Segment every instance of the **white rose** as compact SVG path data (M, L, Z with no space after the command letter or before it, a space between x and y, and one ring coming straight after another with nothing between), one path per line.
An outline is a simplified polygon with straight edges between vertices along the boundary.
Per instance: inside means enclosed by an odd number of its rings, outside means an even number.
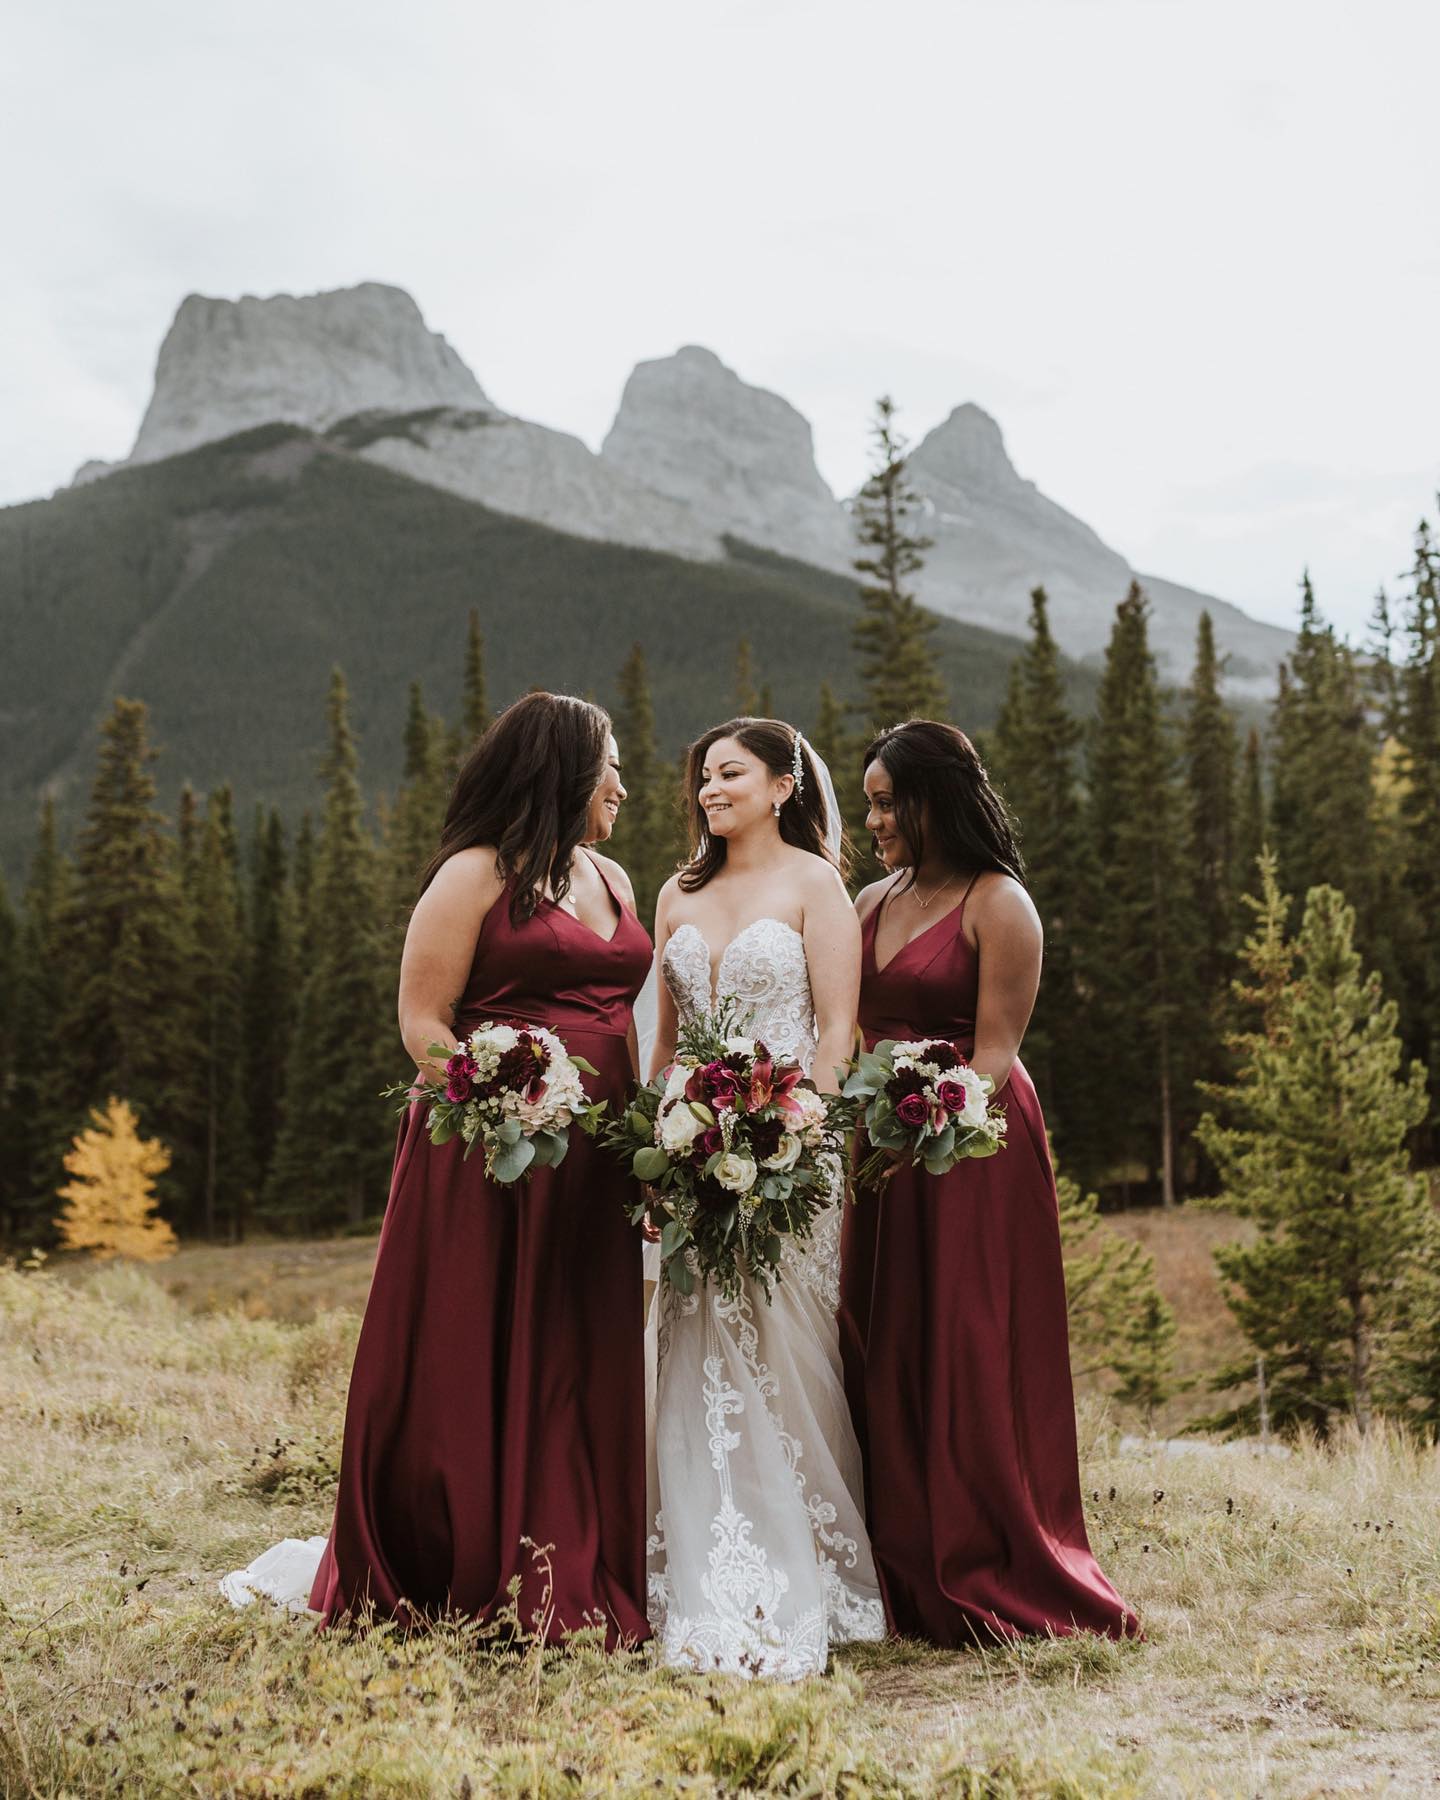
M727 1053L744 1058L753 1058L757 1049L753 1038L741 1035L735 1035L724 1040L724 1047Z
M715 1179L729 1191L742 1196L748 1194L754 1185L758 1174L756 1163L752 1158L739 1152L731 1151L722 1157L714 1172Z
M677 1062L669 1071L664 1092L664 1099L681 1099L692 1072L691 1066Z
M800 1137L787 1131L782 1136L779 1147L773 1155L764 1159L762 1164L765 1168L785 1172L793 1167L798 1160L803 1146Z
M688 1150L704 1127L687 1102L679 1101L662 1114L659 1123L659 1138L661 1146L669 1153L681 1153Z
M964 1087L966 1094L966 1103L962 1111L956 1116L959 1124L967 1128L975 1128L985 1124L987 1105L987 1095L983 1079L969 1066L950 1071L944 1078Z
M506 1025L497 1025L483 1035L481 1041L493 1048L496 1052L503 1053L515 1047L519 1040L517 1031L513 1027Z

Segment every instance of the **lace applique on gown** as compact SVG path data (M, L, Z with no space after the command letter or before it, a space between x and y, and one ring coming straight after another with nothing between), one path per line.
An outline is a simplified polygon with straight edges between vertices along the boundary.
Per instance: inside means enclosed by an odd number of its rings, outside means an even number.
M792 1680L823 1671L833 1644L884 1637L885 1620L864 1520L861 1460L843 1389L837 1326L841 1210L837 1167L836 1201L819 1216L805 1248L787 1245L771 1304L749 1283L729 1302L707 1285L687 1297L661 1286L653 1303L648 1334L654 1384L649 1472L651 1532L647 1545L649 1617L666 1663ZM750 1016L750 1028L778 1057L810 1068L816 1049L814 1010L802 938L780 920L759 919L737 935L720 958L717 992L735 996ZM711 951L699 929L688 923L671 935L661 971L683 1020L711 1005Z

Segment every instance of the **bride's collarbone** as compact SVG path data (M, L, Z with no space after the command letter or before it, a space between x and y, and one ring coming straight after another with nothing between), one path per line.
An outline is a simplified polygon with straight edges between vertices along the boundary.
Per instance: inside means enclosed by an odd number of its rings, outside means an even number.
M672 929L671 937L687 929L695 931L714 955L720 955L733 944L765 925L777 926L803 939L803 916L788 907L771 911L743 912L710 915L697 913L676 921Z

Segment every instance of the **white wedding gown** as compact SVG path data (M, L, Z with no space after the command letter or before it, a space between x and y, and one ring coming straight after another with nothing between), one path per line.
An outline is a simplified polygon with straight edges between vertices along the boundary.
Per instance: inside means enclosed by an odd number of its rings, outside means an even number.
M884 1637L885 1618L864 1521L861 1459L843 1389L836 1318L839 1293L841 1205L838 1199L817 1218L808 1246L787 1245L770 1305L759 1287L747 1282L738 1300L726 1301L708 1284L687 1297L662 1284L652 1303L646 1338L650 1382L648 1612L664 1662L676 1666L795 1680L824 1670L833 1645ZM777 1057L810 1068L816 1049L814 1010L803 940L793 928L772 918L750 924L723 950L716 992L735 997L750 1015L749 1030ZM667 942L661 971L682 1020L711 1006L711 950L697 927L686 923Z

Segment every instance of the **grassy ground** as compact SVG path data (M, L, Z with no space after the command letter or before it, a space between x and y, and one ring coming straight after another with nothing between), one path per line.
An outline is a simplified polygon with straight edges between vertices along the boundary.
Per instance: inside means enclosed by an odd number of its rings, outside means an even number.
M215 1595L215 1578L278 1538L326 1529L354 1315L324 1312L301 1324L228 1312L192 1313L142 1271L115 1269L79 1278L0 1271L0 1793L7 1795L567 1795L624 1793L1028 1796L1416 1794L1440 1782L1440 1520L1440 1457L1389 1438L1263 1460L1246 1455L1121 1456L1113 1422L1086 1403L1081 1454L1093 1538L1104 1564L1147 1621L1143 1646L1073 1639L951 1655L898 1644L842 1654L828 1678L786 1688L656 1672L642 1656L503 1650L461 1627L420 1637L325 1635L268 1608L236 1615Z

